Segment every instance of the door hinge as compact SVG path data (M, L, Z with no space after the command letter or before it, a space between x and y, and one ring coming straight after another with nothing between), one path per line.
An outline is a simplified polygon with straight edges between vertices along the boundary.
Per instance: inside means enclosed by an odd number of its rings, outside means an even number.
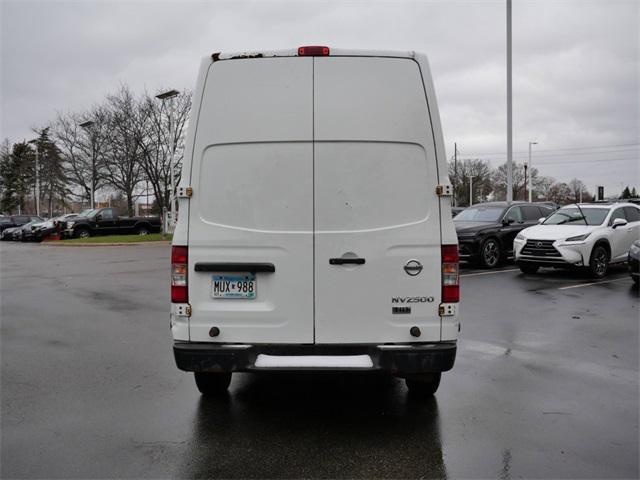
M443 303L439 305L439 315L440 317L449 316L456 316L458 312L457 304L453 303Z
M178 198L190 198L193 194L193 189L190 185L186 187L177 187L176 193Z
M437 185L436 190L436 194L439 196L452 196L453 194L453 190L451 184L446 184L448 185Z
M190 317L192 312L192 310L190 304L173 304L173 313L178 316L185 316Z

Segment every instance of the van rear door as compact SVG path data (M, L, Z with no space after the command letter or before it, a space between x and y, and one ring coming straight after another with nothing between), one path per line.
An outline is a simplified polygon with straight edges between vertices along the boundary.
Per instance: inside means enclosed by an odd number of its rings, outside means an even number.
M208 71L194 144L191 181L194 190L189 209L189 302L192 308L190 320L190 341L272 343L313 343L313 170L312 58L282 57L225 60L212 63ZM254 292L220 291L220 282L247 277L255 277ZM211 327L218 327L220 334L213 339L209 334ZM238 298L242 294L254 293L253 298ZM242 281L236 290L246 289Z
M433 136L421 73L417 62L403 58L361 57L316 57L314 68L314 152L315 292L315 343L427 342L440 340L441 246L439 200L435 193L438 177ZM418 326L422 332L419 338L410 336L411 326ZM418 274L416 268L405 271L405 265L423 266Z

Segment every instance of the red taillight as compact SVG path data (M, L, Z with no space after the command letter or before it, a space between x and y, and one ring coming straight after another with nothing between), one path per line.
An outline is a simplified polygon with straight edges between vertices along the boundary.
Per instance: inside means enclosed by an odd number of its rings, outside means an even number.
M329 56L330 51L329 47L323 46L304 46L298 48L298 56Z
M460 298L459 279L459 260L458 245L443 245L441 250L442 254L442 303L458 303Z
M171 299L172 303L188 303L188 248L185 246L173 246L171 256Z

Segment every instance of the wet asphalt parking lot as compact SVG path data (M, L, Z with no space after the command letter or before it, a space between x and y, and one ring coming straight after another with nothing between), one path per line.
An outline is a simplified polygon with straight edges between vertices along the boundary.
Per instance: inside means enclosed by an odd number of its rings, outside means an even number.
M403 382L350 375L235 375L226 399L202 400L190 374L178 371L173 363L168 318L168 245L86 248L4 243L0 246L1 354L1 478L334 477L363 478L474 477L505 479L523 477L584 478L638 478L639 364L639 299L626 272L619 268L598 284L575 272L549 271L525 277L512 264L491 272L466 268L462 272L462 330L456 366L444 375L437 396L427 401L409 398Z

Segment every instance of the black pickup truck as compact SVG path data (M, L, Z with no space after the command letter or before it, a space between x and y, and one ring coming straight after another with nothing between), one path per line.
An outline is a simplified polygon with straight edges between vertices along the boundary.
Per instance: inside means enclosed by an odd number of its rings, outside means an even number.
M59 228L62 236L66 238L85 238L97 235L123 235L132 234L145 235L151 233L157 233L161 231L161 221L159 217L120 217L115 208L102 208L82 211L80 216L59 223Z

